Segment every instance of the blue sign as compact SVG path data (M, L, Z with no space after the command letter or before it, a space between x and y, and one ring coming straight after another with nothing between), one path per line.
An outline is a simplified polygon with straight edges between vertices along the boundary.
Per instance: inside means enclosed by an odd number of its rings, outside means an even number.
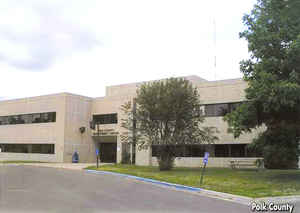
M100 149L96 148L96 153L97 157L99 154L99 150Z
M210 152L205 152L203 160L203 163L206 164L208 163L209 153Z

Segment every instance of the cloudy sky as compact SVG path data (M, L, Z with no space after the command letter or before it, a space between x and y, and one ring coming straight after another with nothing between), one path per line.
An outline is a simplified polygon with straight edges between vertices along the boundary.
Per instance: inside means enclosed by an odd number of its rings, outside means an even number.
M241 20L244 13L249 13L256 0L229 0L225 1L217 0L204 1L194 0L111 0L107 1L97 0L84 1L80 0L1 0L0 9L0 71L1 75L0 94L0 99L7 99L40 95L63 92L68 92L93 97L105 96L105 86L164 78L191 75L197 75L208 80L216 80L241 77L239 70L239 61L248 57L247 42L239 38L238 34L244 27ZM217 59L216 70L214 66L214 58L215 54Z

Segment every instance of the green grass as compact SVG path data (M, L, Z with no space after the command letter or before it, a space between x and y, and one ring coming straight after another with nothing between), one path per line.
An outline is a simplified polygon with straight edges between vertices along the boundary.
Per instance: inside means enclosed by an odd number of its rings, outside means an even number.
M118 165L102 165L98 170L115 172L133 175L147 178L190 186L199 187L210 190L251 197L255 198L273 196L277 196L300 195L300 170L263 170L258 172L254 169L244 169L234 170L227 168L206 168L203 184L200 186L199 179L200 181L201 168L175 168L170 171L159 171L157 167L137 166L116 164ZM98 169L93 166L86 169Z
M35 161L26 161L22 160L24 161L18 160L14 160L10 161L0 161L0 163L8 164L13 163L13 164L22 163L45 163L47 162Z

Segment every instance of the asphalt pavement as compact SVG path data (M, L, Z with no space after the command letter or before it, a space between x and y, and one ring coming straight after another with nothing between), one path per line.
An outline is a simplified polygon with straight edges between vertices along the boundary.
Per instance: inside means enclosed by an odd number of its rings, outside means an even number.
M236 213L251 212L249 206L228 201L170 189L125 178L111 175L103 175L88 173L84 171L55 168L38 167L23 165L2 165L0 168L0 212L73 212L71 213L80 212L175 212L220 213Z

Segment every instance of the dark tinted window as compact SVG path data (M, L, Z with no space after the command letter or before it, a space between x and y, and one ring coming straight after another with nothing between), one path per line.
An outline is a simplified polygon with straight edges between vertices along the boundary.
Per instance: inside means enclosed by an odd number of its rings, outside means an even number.
M206 146L207 145L188 145L184 146L186 147L186 155L184 156L189 157L203 157L204 155L205 150Z
M248 148L247 144L218 144L216 145L215 146L215 157L262 157L262 153L256 150L250 149Z
M98 124L114 124L118 123L117 114L118 113L114 113L112 114L105 114L93 115L93 121Z
M245 152L246 144L233 144L235 145L231 145L231 157L246 157Z
M1 151L3 152L22 153L32 153L49 154L53 154L55 153L54 149L55 145L53 144L0 144Z
M220 145L222 144L218 145L215 145L215 157L229 157L229 149L230 147L229 146L231 145L225 144Z
M237 108L242 102L237 102L235 103L227 103L215 104L211 104L205 105L205 116L209 117L218 116L225 116L226 114L231 112Z
M56 122L56 112L46 112L44 113L40 113L26 114L18 115L4 116L0 116L0 125L4 125L21 124L41 123L54 122Z
M176 145L178 146L174 146L174 150L176 154L176 157L203 157L204 155L206 145ZM162 146L163 145L153 145L152 148L152 155L153 157L157 157L159 153L159 151Z

